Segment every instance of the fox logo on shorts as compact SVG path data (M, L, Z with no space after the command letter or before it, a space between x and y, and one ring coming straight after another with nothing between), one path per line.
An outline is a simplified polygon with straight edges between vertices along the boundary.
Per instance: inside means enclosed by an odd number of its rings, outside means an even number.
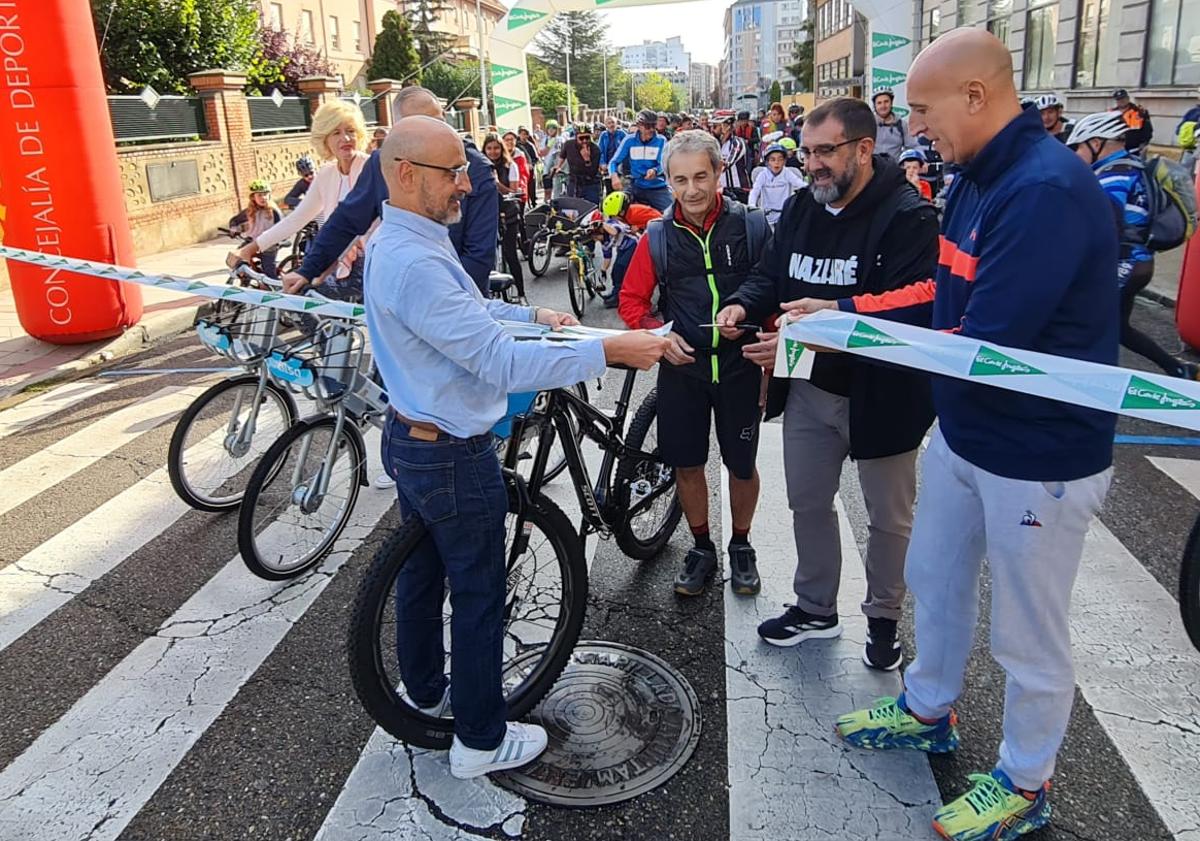
M1027 510L1020 521L1020 525L1034 527L1042 527L1042 525L1031 510Z
M754 436L755 430L755 426L749 426L742 429L740 435L741 440L748 441L752 441Z

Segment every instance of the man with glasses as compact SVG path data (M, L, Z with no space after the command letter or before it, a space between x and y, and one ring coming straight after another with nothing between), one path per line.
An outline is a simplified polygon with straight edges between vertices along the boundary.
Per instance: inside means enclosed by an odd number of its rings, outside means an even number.
M387 199L387 186L382 176L378 151L371 154L355 186L321 227L316 239L310 244L301 267L282 276L285 291L295 293L326 272L357 237L365 234L379 216L381 204ZM494 265L499 221L499 192L491 175L492 166L468 138L461 141L467 159L471 180L477 187L463 198L461 222L450 226L450 239L464 267L485 296L489 294L488 278ZM442 120L442 110L431 91L418 86L408 86L398 93L393 104L393 121L397 123L404 118L418 114Z
M599 147L592 139L592 130L588 125L580 123L576 128L573 140L564 144L560 153L559 166L566 166L568 173L568 196L580 198L599 206L601 199L601 153Z
M833 638L842 633L837 606L842 559L839 526L834 503L845 458L855 459L869 519L869 536L865 559L867 586L862 605L869 629L863 657L867 667L896 670L903 657L896 631L905 592L904 565L915 503L917 450L934 417L927 376L865 362L847 354L821 354L808 380L770 379L765 417L783 414L784 467L798 559L794 579L795 605L759 626L759 635L770 644L789 647L808 639ZM895 164L875 154L875 118L861 100L840 97L821 104L806 120L802 148L809 187L788 200L776 225L775 238L750 280L735 293L716 321L732 325L748 320L759 324L780 309L780 302L807 299L834 300L857 294L891 291L928 278L937 265L938 225L934 208L922 199ZM773 368L778 334L770 331L742 350L746 357L766 369ZM932 308L926 303L888 316L928 327Z

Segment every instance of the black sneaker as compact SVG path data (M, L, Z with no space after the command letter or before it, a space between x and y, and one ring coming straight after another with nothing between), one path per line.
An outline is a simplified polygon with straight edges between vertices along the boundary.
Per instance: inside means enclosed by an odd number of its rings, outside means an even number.
M685 556L684 565L677 576L674 583L674 589L677 594L688 596L696 596L703 593L708 579L713 575L717 566L717 557L715 551L706 549L692 548Z
M756 595L761 590L761 583L756 564L756 554L753 548L747 544L731 545L728 549L731 574L731 587L734 593L740 595Z
M862 660L868 667L879 670L890 671L899 668L903 658L903 650L897 636L897 622L891 619L868 617L868 631Z
M807 639L824 639L840 637L842 630L836 613L827 617L815 616L794 605L786 605L787 610L782 616L762 622L758 628L758 634L765 641L776 646L793 646Z

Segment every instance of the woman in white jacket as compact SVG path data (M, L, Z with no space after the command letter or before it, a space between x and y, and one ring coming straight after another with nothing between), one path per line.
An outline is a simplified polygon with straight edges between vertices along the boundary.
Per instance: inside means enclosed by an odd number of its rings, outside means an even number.
M306 193L294 211L242 248L230 254L228 262L231 267L242 261L248 261L259 252L271 249L283 240L293 236L312 220L326 220L354 186L368 157L362 150L366 143L367 133L360 109L349 102L337 100L324 103L314 115L311 133L311 144L322 161ZM352 247L342 260L337 272L339 278L348 275L355 256L356 247Z
M755 178L748 201L749 207L760 207L764 209L768 223L773 227L779 218L784 203L794 192L807 186L806 182L798 169L785 166L787 153L783 146L774 143L766 149L765 156L766 165L760 168Z

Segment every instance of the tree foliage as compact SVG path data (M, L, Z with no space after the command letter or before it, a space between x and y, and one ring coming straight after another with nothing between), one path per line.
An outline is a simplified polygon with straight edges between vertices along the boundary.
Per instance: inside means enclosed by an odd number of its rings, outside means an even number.
M382 28L375 40L374 52L370 60L370 69L368 78L377 79L390 78L398 81L421 80L420 70L423 63L415 46L408 19L394 10L389 10L382 16Z
M780 82L777 80L773 80L769 90L769 99L771 103L776 103L781 101L782 97L782 88Z
M556 118L558 107L567 105L567 87L564 83L551 80L543 83L531 91L530 98L531 105L542 108L547 118ZM571 104L577 107L579 103L577 91L572 90L571 95Z
M678 104L678 96L672 84L664 77L657 73L649 73L642 82L635 86L636 105L637 109L651 109L657 111L666 111L677 110Z
M187 75L192 72L216 68L253 72L260 52L258 37L259 12L256 0L92 0L94 24L98 43L102 43L101 58L107 90L113 93L136 92L147 84L162 94L189 94Z
M458 64L442 61L436 61L422 71L421 81L422 85L444 100L452 104L457 98L468 97L480 98L480 82L478 64Z
M428 65L450 50L456 40L456 36L436 29L436 23L442 12L449 10L452 6L445 0L411 0L405 3L405 16L409 22L411 31L420 59L420 66Z
M814 47L815 41L813 19L811 15L806 20L802 29L805 38L796 42L793 55L793 63L786 66L786 70L796 78L799 91L804 92L813 91L814 65L815 58Z
M621 98L621 93L629 89L629 77L621 67L619 57L608 45L606 24L594 10L557 13L542 30L534 41L535 54L529 60L531 86L534 80L534 68L544 69L549 78L555 81L565 83L568 57L570 62L571 84L579 98L572 101L585 103L591 107L602 107L605 99L605 65L607 61L607 80L610 104Z
M252 93L265 94L277 87L283 95L299 95L299 80L307 76L336 74L336 68L312 44L306 44L282 31L264 24L260 32L259 50L253 65L247 73L247 90Z

